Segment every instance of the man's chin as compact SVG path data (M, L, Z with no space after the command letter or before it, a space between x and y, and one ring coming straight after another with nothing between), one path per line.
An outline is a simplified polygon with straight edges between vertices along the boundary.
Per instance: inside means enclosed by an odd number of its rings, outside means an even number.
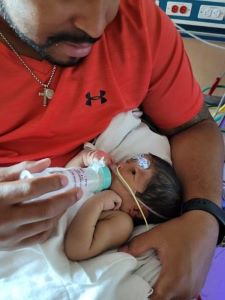
M82 62L84 58L69 58L65 60L61 60L47 55L42 58L46 60L49 62L54 65L56 65L62 67L70 67L77 66Z

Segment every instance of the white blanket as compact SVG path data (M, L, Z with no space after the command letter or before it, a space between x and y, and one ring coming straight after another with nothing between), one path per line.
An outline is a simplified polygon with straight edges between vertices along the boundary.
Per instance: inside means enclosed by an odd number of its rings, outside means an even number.
M88 195L84 195L84 197L66 212L60 220L57 229L52 237L48 241L43 244L12 251L0 251L0 300L67 300L71 299L76 300L141 300L147 299L151 292L151 287L156 280L160 270L160 264L153 251L149 251L145 256L137 259L128 254L115 251L109 251L97 257L84 261L78 263L69 261L65 256L63 250L63 239L65 231L69 223L76 212L85 200ZM136 111L131 111L126 113L122 113L115 117L104 133L96 140L95 147L110 152L116 161L138 153L147 153L151 152L165 159L170 162L170 155L169 144L166 138L155 134L149 130L147 126L140 122L140 112ZM145 227L141 226L135 229L134 235L144 231Z

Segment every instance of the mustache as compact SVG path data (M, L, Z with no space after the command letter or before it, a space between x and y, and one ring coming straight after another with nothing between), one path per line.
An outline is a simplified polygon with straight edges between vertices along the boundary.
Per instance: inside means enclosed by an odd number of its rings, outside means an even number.
M78 44L81 43L86 43L93 44L97 42L101 37L95 38L93 38L86 33L86 32L79 30L80 31L74 34L67 33L63 33L57 34L56 35L48 37L46 44L41 47L44 48L48 48L52 46L53 45L64 42L70 42Z

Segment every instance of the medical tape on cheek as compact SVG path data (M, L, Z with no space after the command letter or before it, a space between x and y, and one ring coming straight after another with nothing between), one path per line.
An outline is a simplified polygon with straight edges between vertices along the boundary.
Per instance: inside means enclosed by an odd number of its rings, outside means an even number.
M119 170L119 166L117 166L116 171L119 178L121 182L127 189L130 193L134 200L143 218L146 226L146 230L149 230L149 226L145 216L141 207L138 201L138 200L132 190L128 183L126 181L121 174Z

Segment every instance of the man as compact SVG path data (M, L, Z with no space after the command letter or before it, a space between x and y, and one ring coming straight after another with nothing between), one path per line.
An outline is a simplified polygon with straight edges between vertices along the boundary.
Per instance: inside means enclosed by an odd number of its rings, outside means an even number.
M7 249L44 241L49 237L59 218L68 207L80 197L80 191L74 190L39 203L25 201L48 191L55 190L66 184L65 178L57 175L22 182L18 180L20 171L26 168L32 171L40 171L49 165L62 166L77 152L81 144L92 139L106 128L113 116L120 112L142 105L144 111L161 131L170 137L173 162L184 188L184 201L196 198L205 198L220 205L223 149L220 133L204 105L199 87L193 78L181 41L173 26L166 16L157 8L151 0L73 0L69 1L53 0L0 0L1 9L0 30L0 79L1 100L0 105L1 131L0 138L0 174L1 182L0 199L0 249ZM193 210L133 239L123 250L136 256L151 248L155 248L162 263L162 270L154 291L153 300L190 299L198 294L204 282L217 240L219 227L216 218L211 214L201 210ZM50 159L39 160L46 157Z

